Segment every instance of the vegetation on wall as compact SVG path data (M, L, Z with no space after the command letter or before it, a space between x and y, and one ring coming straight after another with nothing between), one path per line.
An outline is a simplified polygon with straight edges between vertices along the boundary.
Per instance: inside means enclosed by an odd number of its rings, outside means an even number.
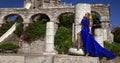
M2 36L7 30L8 32L9 27L10 29L11 27L15 22L11 21L12 22L8 22L1 27L0 30L0 36Z
M61 16L60 21L60 26L67 27L67 28L71 28L73 23L74 23L74 15L72 14L65 14Z
M46 24L49 20L49 17L47 15L43 14L37 14L35 15L31 17L33 18L31 18L33 22L30 24L26 31L23 32L24 39L23 37L23 39L27 41L33 41L39 39L44 40L44 39L46 32Z
M112 31L112 32L114 35L114 41L120 43L120 27L118 26L119 27L115 27Z
M9 50L14 49L18 49L19 47L20 46L12 43L4 43L0 45L0 49Z
M68 50L71 46L72 48L72 33L70 29L65 27L59 27L59 28L56 33L55 38L55 42L56 50L57 50L59 54L64 54L68 53Z
M25 34L26 32L29 38L29 40L32 40L41 39L39 38L44 39L46 32L46 24L43 24L42 21L35 21L37 22L33 22L28 28L25 32Z
M18 23L18 24L15 31L13 32L19 37L20 39L20 37L23 33L23 24L22 23Z
M67 54L68 53L68 49L71 47L72 47L73 44L72 39L72 32L71 28L72 30L72 25L74 22L74 15L72 14L65 14L61 16L60 20L60 24L55 36L55 44L56 50L57 50L59 54Z
M0 30L0 36L1 36L11 28L12 26L16 21L10 21L12 22L8 22L1 27ZM23 31L23 24L21 23L20 22L18 26L17 24L16 30L13 32L19 37L22 35Z

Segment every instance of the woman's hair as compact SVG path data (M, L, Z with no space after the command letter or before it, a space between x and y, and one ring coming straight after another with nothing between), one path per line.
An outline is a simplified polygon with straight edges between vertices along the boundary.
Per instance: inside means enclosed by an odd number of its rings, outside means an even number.
M93 23L93 22L91 13L88 12L84 14L88 14L88 17L87 18L89 19L91 27ZM85 15L84 18L86 18Z
M83 18L87 18L90 19L91 18L91 14L87 12L86 14L85 12L85 16L87 13L88 17L84 16Z

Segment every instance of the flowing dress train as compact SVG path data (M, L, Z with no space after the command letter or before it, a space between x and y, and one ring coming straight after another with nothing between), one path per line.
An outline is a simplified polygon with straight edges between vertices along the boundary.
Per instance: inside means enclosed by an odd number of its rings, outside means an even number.
M89 25L89 19L88 18L84 18L84 20L83 18L81 22L82 26L82 30L80 32L81 37L83 44L84 48L84 52L87 53L91 54L89 55L95 57L99 57L101 59L104 57L108 57L106 58L111 59L115 58L115 55L113 54L109 51L102 47L94 38L89 32L90 32Z

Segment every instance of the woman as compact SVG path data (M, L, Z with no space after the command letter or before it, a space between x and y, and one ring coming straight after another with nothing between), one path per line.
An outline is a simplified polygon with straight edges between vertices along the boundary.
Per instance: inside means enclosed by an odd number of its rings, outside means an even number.
M79 37L78 37L80 41L80 37L81 39L84 47L84 51L86 54L86 56L91 55L89 56L99 57L101 60L104 56L105 57L109 59L111 59L115 58L115 55L110 52L98 44L98 43L94 38L91 33L90 29L92 26L92 21L90 17L91 17L90 13L86 13L84 17L81 22L82 28L81 32L77 34L79 34ZM78 48L80 48L80 44L78 40Z

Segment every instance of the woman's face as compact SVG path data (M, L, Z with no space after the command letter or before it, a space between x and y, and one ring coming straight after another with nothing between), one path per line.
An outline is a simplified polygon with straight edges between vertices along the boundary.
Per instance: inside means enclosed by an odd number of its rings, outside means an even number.
M85 16L87 18L89 18L90 14L89 16L89 13L86 13Z

